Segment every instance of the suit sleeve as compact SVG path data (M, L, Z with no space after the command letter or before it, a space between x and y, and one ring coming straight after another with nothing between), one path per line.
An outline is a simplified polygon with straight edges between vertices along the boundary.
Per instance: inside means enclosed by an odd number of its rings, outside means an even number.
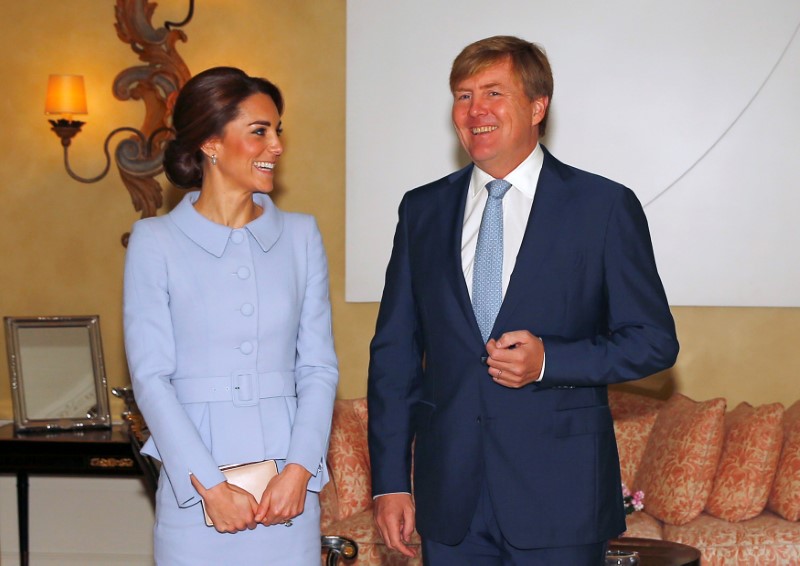
M392 253L387 269L385 284L374 337L371 343L368 385L368 408L369 412L368 431L372 478L373 496L399 492L410 492L412 425L411 418L414 405L419 398L422 372L422 348L419 325L413 290L409 254L408 196L401 203Z
M317 491L322 488L322 463L327 447L338 378L338 368L333 341L327 260L320 233L316 223L310 218L307 240L306 288L300 312L295 370L298 408L292 427L291 439L287 463L299 463L321 481L310 484L310 489Z
M176 370L175 342L169 307L168 271L165 256L151 227L141 222L136 224L131 235L126 256L124 280L124 328L126 353L136 400L151 433L151 446L145 446L145 452L158 457L163 464L179 506L184 507L199 503L200 496L191 484L190 474L194 474L205 488L211 488L225 479L187 414L179 402L170 381ZM151 447L154 442L156 451Z
M605 312L606 324L599 328L595 336L576 339L560 336L542 336L546 355L546 368L541 385L591 386L621 382L642 378L672 366L678 354L678 344L674 323L657 270L645 214L636 196L626 187L617 193L608 218L603 249Z

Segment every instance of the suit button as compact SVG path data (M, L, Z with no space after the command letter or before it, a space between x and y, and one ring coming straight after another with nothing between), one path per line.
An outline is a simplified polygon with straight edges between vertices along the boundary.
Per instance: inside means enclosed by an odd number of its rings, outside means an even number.
M240 311L242 315L247 316L251 316L254 312L254 306L250 303L246 303L241 306Z
M246 341L241 344L239 348L242 353L243 354L248 355L252 353L254 349L254 347L252 343L248 341Z
M247 267L242 266L238 269L236 273L238 278L243 280L249 278L250 276L250 269Z
M239 230L235 230L231 232L230 238L233 243L238 244L242 243L244 239L244 234Z
M476 420L476 421L479 425L482 421L481 417L479 415Z

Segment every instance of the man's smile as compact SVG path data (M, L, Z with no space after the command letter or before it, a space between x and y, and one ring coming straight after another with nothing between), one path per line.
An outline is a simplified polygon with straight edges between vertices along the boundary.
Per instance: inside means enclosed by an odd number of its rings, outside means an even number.
M474 127L470 129L473 135L476 135L485 133L489 133L497 129L499 127L497 126L482 126L478 127Z

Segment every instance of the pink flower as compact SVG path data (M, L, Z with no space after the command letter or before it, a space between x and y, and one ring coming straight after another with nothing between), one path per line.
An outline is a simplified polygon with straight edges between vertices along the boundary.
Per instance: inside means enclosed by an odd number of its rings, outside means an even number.
M644 491L639 490L634 493L631 492L623 482L622 485L622 490L624 507L626 515L633 513L635 511L640 511L644 509Z
M639 490L634 493L632 497L632 505L636 511L641 511L644 507L644 495L643 491Z

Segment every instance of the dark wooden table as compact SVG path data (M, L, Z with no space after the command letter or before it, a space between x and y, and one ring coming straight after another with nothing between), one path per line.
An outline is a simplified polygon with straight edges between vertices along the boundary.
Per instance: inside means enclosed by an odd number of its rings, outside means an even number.
M97 430L53 432L36 432L16 433L12 424L0 426L0 473L16 474L20 559L21 566L29 566L28 525L28 476L32 474L63 476L113 476L132 477L141 476L142 472L134 457L129 439L123 427L113 426L111 430Z
M612 540L609 545L609 550L632 550L638 552L640 557L640 566L700 566L701 554L699 550L690 546L669 541L633 537Z

